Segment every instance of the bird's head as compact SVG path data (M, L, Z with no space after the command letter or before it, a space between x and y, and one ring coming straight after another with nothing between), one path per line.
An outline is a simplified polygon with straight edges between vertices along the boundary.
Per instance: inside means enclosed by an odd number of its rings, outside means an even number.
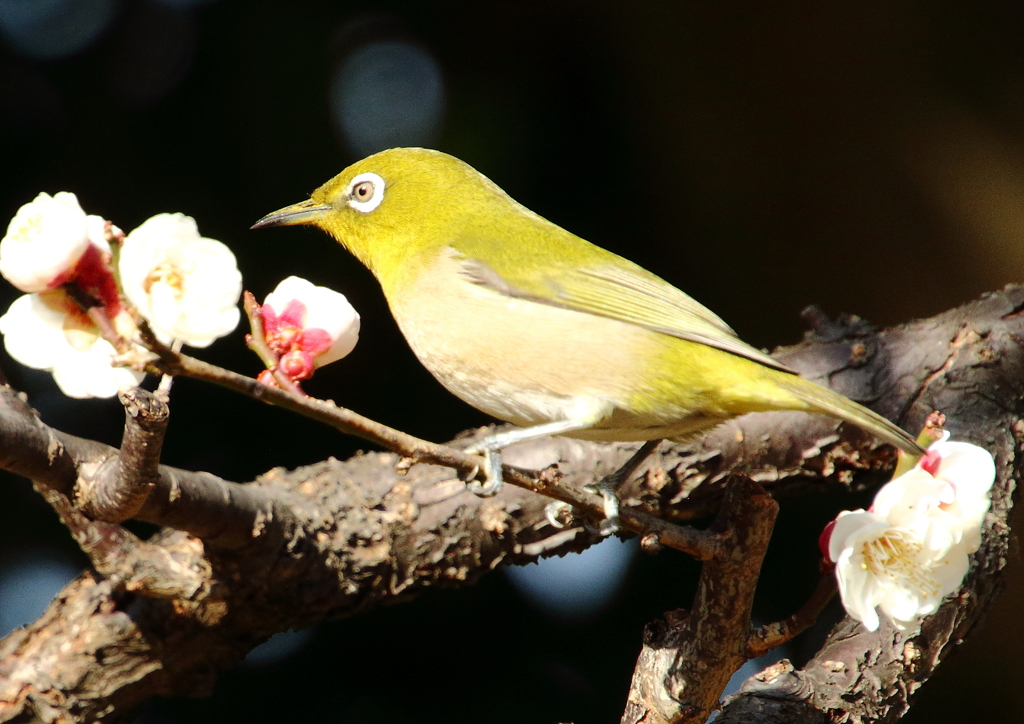
M419 148L396 148L377 153L350 166L312 193L310 199L285 207L260 219L252 228L304 224L316 226L331 235L383 280L402 267L409 258L450 243L462 220L495 214L514 202L489 180L466 163L442 152Z

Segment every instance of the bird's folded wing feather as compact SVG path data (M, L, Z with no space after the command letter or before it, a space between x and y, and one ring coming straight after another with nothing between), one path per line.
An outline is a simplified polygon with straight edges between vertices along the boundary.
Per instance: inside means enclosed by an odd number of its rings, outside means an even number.
M603 264L578 267L562 266L539 273L536 268L529 270L529 278L516 279L498 273L493 267L478 259L464 256L461 262L463 276L472 282L510 296L616 319L679 338L708 345L784 371L792 371L771 357L740 340L729 326L711 311L668 283L640 267L628 262L626 267Z

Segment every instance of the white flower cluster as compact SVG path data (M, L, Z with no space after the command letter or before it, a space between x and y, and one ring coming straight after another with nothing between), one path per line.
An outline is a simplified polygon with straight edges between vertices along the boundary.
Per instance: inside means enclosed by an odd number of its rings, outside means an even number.
M959 588L969 567L968 556L980 547L981 529L990 504L989 493L996 474L992 456L982 448L964 442L949 442L947 432L942 439L932 445L914 468L879 489L870 510L843 511L822 535L822 549L835 565L841 598L847 613L873 632L879 625L879 607L901 629L937 609L943 598Z
M137 385L144 375L140 371L115 364L115 358L142 360L141 349L131 343L138 332L123 304L112 264L111 240L120 244L118 274L124 297L136 307L162 341L204 347L233 330L239 319L237 303L241 290L241 278L232 252L221 242L200 237L194 220L181 214L159 214L125 236L102 218L85 214L74 194L63 192L52 197L44 193L18 210L0 244L0 274L27 295L17 299L0 319L6 349L16 360L30 367L51 371L62 392L73 397L108 397L125 388ZM123 349L115 350L110 337L121 337ZM89 299L88 312L82 305L83 295ZM73 283L76 294L68 290Z
M127 306L133 307L165 345L204 347L235 329L241 316L237 304L243 286L233 253L221 242L200 236L194 219L182 214L158 214L126 235L99 216L86 215L74 194L62 192L52 197L44 192L18 210L0 244L0 274L26 294L16 300L0 319L0 328L8 354L26 366L51 371L60 389L70 397L108 397L141 383L147 353L138 342L138 330ZM344 295L290 276L269 295L261 311L271 366L295 383L309 378L318 367L346 356L358 341L360 318ZM276 384L268 369L259 378L266 384Z

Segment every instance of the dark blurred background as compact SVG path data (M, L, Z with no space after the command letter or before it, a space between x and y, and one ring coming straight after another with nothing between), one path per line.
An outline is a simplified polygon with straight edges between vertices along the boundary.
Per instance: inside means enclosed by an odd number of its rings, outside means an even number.
M688 2L637 4L561 0L464 3L218 0L0 0L0 218L7 219L40 191L74 191L85 209L130 230L155 213L178 210L195 217L201 231L234 249L248 289L261 298L289 273L344 291L363 316L362 339L352 356L320 372L306 389L416 435L439 441L489 420L449 395L419 366L399 336L372 276L322 234L310 229L247 230L263 214L296 201L358 157L393 145L427 145L464 158L534 211L655 271L721 314L748 342L768 347L800 339L799 310L811 303L887 325L934 314L1024 276L1024 4L1017 2ZM613 542L588 563L566 563L581 575L570 601L594 596L589 608L557 603L568 576L532 565L522 577L493 575L471 590L433 592L413 603L275 639L220 681L213 699L155 701L141 717L150 722L280 721L617 722L645 622L669 609L689 606L696 566L669 552L651 560ZM361 444L287 413L183 379L175 387L165 462L245 481L268 469L352 455ZM949 722L1024 714L1022 632L1015 615L1024 597L1016 561L1005 593L986 623L922 691L910 722ZM85 560L26 481L7 476L0 480L0 629L29 621ZM790 614L815 585L817 533L838 509L865 501L823 496L785 504L763 579L758 614L765 620ZM73 401L60 395L48 374L22 368L4 355L1 366L51 425L116 445L123 415L116 401ZM197 355L250 375L260 370L238 332ZM799 642L784 653L799 661L812 643ZM0 289L0 311L17 295Z

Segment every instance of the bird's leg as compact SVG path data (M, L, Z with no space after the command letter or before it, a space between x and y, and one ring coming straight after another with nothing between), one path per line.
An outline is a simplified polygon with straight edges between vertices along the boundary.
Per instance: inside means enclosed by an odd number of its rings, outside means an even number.
M646 442L615 472L605 477L595 484L586 487L601 495L604 502L605 519L598 529L599 533L606 536L615 533L619 526L618 521L619 505L617 491L622 484L629 480L645 461L656 451L662 440L654 439Z
M566 418L523 428L518 428L489 435L468 449L466 452L484 454L484 482L480 483L474 480L468 483L468 488L479 496L491 496L497 494L502 487L502 468L500 450L515 443L542 437L558 435L592 427L611 413L611 406L608 401L591 397L580 397L572 399L563 409Z
M483 470L485 479L482 483L474 479L467 483L468 490L481 497L489 497L498 493L502 487L502 465L500 451L512 444L536 438L566 433L592 426L594 422L592 419L568 419L538 425L526 428L519 428L489 435L465 450L471 454L482 454L484 458Z

